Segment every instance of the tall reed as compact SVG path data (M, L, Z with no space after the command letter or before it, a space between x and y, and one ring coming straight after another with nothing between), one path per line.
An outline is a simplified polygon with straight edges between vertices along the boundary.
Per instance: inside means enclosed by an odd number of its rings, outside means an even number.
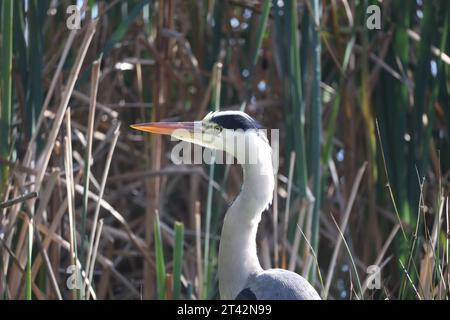
M2 1L1 14L1 25L2 41L0 45L1 66L0 79L0 105L1 109L0 116L0 156L5 159L9 159L11 143L11 138L12 108L12 62L13 40L13 0L6 0ZM4 164L0 164L0 196L1 198L5 190L6 182L8 178L9 172L8 166Z

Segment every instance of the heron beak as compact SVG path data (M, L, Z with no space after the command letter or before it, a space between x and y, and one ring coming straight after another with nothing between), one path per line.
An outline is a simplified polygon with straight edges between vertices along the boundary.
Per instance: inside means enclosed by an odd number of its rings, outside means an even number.
M194 133L195 126L195 122L153 122L149 123L136 124L130 125L131 128L142 131L147 132L165 135L171 135L177 130L185 130L190 133Z

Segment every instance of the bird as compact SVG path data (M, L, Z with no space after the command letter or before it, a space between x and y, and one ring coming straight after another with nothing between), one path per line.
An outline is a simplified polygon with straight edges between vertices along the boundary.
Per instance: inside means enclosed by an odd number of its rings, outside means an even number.
M256 241L257 231L263 212L269 208L272 203L275 180L272 157L272 150L262 126L246 113L241 111L228 110L208 113L201 121L187 122L158 122L135 124L130 127L141 131L166 135L211 149L223 151L232 156L243 169L243 181L240 192L228 208L224 218L220 239L218 261L218 275L220 299L225 300L321 300L320 296L314 288L306 279L294 272L278 268L263 270L258 258Z

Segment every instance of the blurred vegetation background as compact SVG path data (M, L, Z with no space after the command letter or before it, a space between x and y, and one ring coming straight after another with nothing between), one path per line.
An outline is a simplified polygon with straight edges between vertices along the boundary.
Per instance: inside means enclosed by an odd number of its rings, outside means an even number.
M165 120L199 120L212 110L244 110L269 129L280 129L279 168L273 205L263 216L258 235L258 251L263 268L281 267L296 271L309 279L325 299L450 299L448 202L450 170L449 33L450 2L443 0L130 0L124 1L0 0L0 26L0 295L1 299L217 299L217 249L224 212L241 187L240 167L213 165L174 165L169 158L173 142L158 136L141 134L127 127L132 123ZM372 264L380 267L380 289L372 289L374 284ZM369 20L376 23L377 11L381 29L368 29ZM78 6L80 29L68 29L77 23L74 6ZM82 270L83 283L77 275L75 266Z

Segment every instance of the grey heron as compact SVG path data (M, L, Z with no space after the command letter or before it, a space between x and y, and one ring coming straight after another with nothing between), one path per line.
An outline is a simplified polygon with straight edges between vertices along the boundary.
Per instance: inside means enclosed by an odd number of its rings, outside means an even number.
M219 289L221 299L294 300L319 300L320 296L307 280L294 272L282 269L275 269L263 270L257 256L256 238L258 226L263 212L269 207L272 201L274 188L274 173L272 161L272 150L265 133L260 131L260 127L257 122L244 112L234 111L221 111L208 114L202 121L188 122L157 122L132 125L132 128L146 132L170 135L181 140L196 144L211 149L221 150L235 158L243 169L243 182L241 191L227 210L224 220L220 240L218 266ZM253 161L248 160L253 156Z

